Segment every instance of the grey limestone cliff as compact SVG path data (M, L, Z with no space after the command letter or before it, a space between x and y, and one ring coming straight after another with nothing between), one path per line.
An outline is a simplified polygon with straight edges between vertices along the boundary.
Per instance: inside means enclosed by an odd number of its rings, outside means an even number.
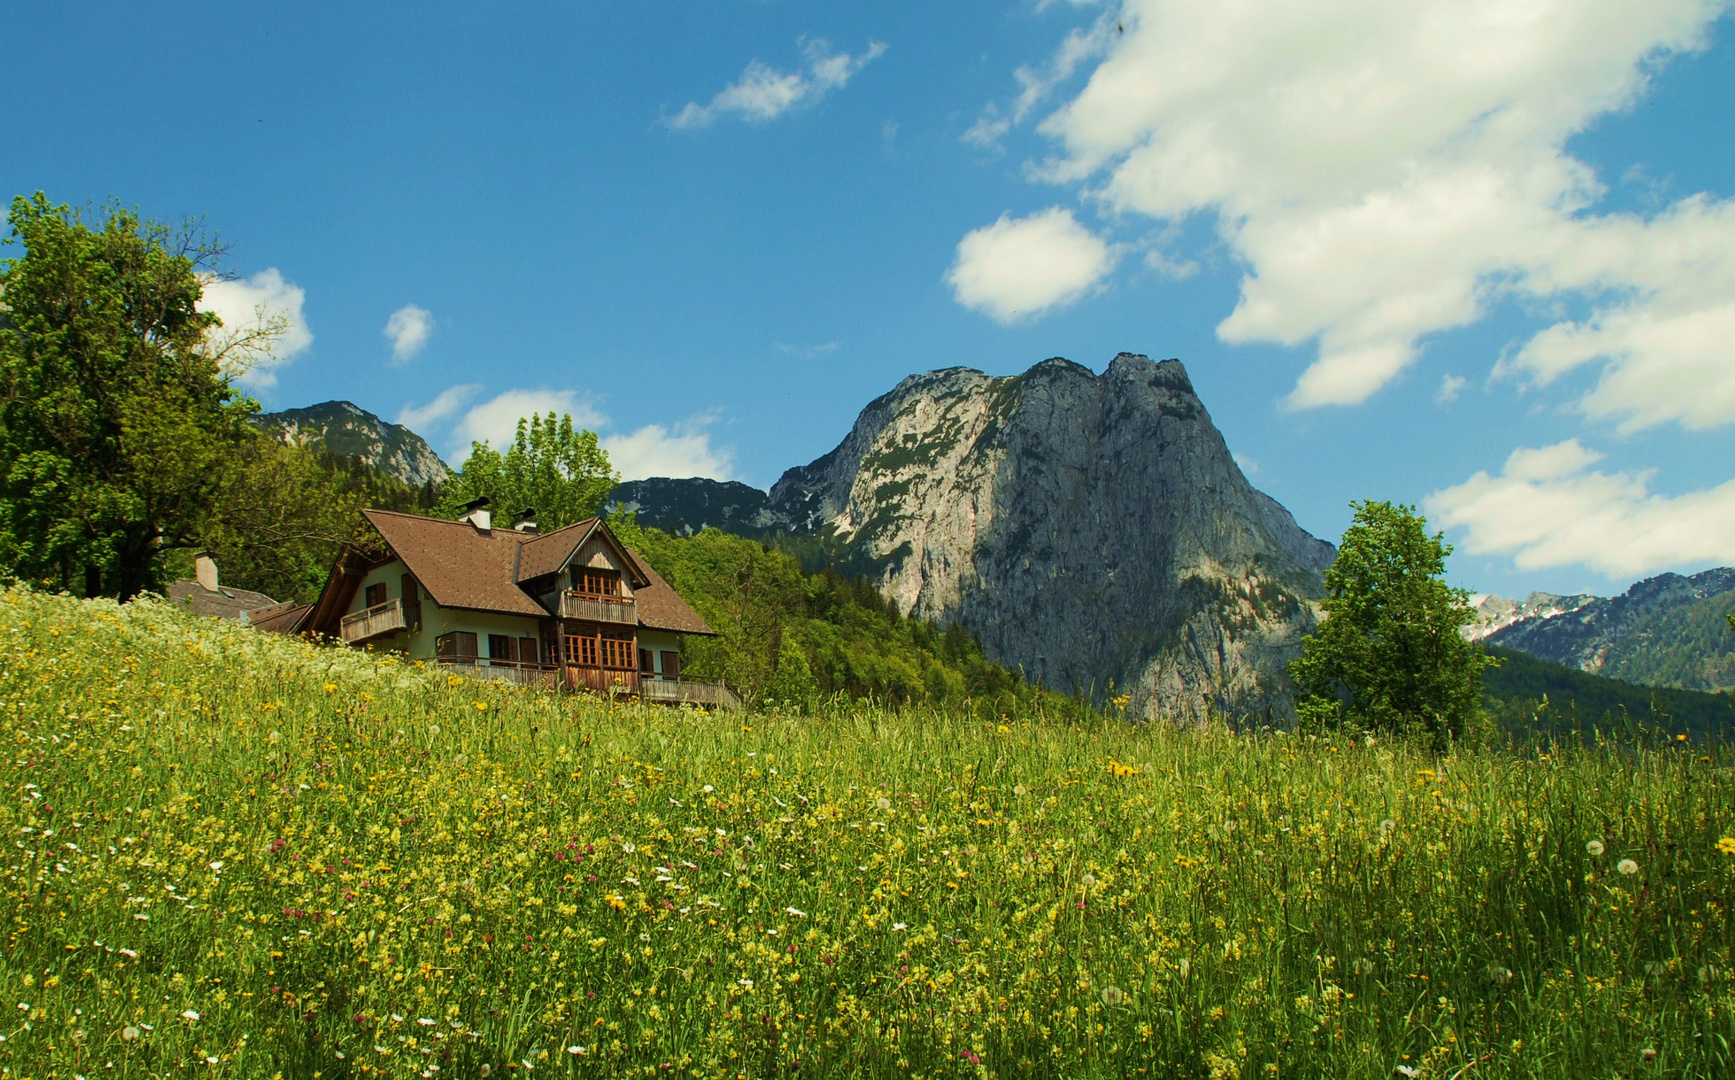
M347 401L330 401L306 407L259 415L253 419L264 430L271 431L287 441L320 441L329 452L355 458L414 487L444 483L451 471L420 436L406 427L391 423Z
M978 636L991 656L1051 685L1106 697L1126 691L1134 715L1196 717L1215 705L1243 715L1287 708L1284 666L1315 622L1322 572L1336 554L1332 545L1307 535L1281 506L1246 482L1180 363L1121 353L1101 376L1065 359L1046 360L1019 376L998 378L960 367L913 376L867 406L842 444L808 466L792 469L772 488L770 512L793 533L817 533L856 566L870 568L904 613L942 623L959 622Z

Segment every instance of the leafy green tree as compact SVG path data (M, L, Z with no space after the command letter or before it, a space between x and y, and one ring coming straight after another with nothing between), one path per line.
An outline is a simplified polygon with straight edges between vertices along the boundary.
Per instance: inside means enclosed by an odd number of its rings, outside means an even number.
M92 595L107 594L126 599L154 585L163 553L199 544L202 529L232 468L236 450L251 435L245 418L258 406L230 388L226 365L253 347L268 346L273 327L229 336L226 346L209 340L222 321L196 307L220 249L111 205L97 228L40 193L11 203L9 245L23 245L24 255L0 262L0 574Z
M1479 712L1482 670L1497 662L1486 655L1481 645L1464 640L1460 629L1476 617L1465 590L1449 587L1442 579L1445 559L1451 549L1440 534L1428 535L1425 520L1410 507L1372 500L1353 503L1355 519L1343 538L1336 561L1325 571L1324 621L1303 643L1303 653L1289 668L1297 693L1297 711L1302 729L1430 733L1441 740L1459 737Z
M320 443L287 443L268 433L257 433L246 441L201 535L202 545L214 554L227 584L265 593L279 600L310 601L316 597L343 546L365 542L369 528L359 512L365 507L426 512L431 502L423 490L414 488L355 459L327 452ZM190 556L169 560L169 571L190 576Z
M804 652L794 633L783 633L775 672L763 695L764 699L797 710L811 709L818 698L818 687Z
M519 420L514 441L503 456L485 441L473 443L471 456L444 487L438 513L456 518L465 504L482 496L490 499L496 514L510 514L534 507L539 527L545 531L566 526L595 515L620 480L594 432L575 428L569 413L558 418L552 411L544 417L534 415Z

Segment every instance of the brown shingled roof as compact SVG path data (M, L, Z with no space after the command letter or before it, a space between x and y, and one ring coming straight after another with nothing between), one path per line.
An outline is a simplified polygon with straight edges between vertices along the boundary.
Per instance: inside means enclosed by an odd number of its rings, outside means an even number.
M517 584L560 570L597 527L606 528L595 517L541 536L502 528L481 533L468 523L381 510L364 510L364 515L433 599L441 606L547 618L551 614ZM647 628L706 635L716 633L635 551L621 547L637 570L641 581L633 590L639 624Z
M363 510L366 518L440 606L547 618L550 613L515 584L515 570L520 546L532 538L529 534L508 529L494 529L485 534L468 523L381 510Z

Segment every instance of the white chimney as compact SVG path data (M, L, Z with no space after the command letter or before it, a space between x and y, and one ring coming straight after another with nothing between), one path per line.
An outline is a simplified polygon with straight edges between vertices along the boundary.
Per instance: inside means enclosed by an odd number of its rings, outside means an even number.
M479 531L484 533L491 532L491 515L489 510L490 500L484 496L470 502L463 507L467 512L462 519L468 522Z
M196 580L202 588L210 592L219 592L219 577L217 564L211 555L206 552L200 552L195 558Z

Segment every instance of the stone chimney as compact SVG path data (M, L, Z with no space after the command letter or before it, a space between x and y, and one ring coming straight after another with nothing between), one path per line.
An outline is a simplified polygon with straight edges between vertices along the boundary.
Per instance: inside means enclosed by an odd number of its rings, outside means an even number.
M516 531L535 534L538 530L535 518L536 512L534 507L528 507L518 512L514 519L514 527Z
M217 564L209 552L200 552L195 557L195 573L198 584L208 592L219 592L219 576Z
M467 503L463 508L466 512L462 519L468 522L478 531L485 534L491 532L491 515L489 509L490 501L489 497L484 496Z

